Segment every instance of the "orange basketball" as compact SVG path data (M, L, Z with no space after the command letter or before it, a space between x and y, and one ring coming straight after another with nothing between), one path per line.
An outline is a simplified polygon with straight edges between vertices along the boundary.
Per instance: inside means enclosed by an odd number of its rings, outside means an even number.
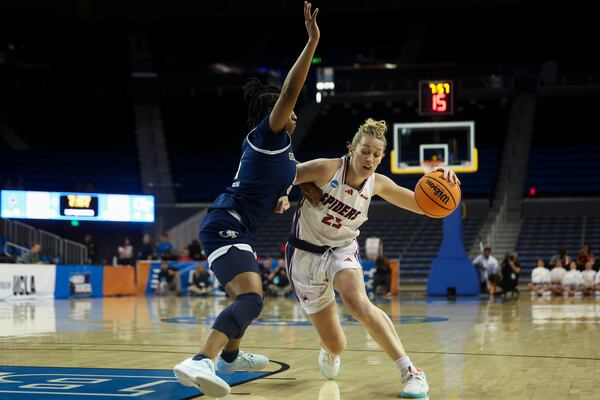
M428 216L434 218L443 218L451 214L457 207L460 202L461 196L460 185L451 183L443 179L443 172L439 171L434 172L430 172L420 178L415 188L415 200L422 211Z

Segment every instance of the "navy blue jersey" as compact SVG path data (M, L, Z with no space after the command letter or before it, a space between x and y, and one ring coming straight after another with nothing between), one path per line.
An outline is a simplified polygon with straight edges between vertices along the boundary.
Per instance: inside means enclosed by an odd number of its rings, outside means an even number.
M242 146L243 152L237 172L232 184L213 203L208 211L216 209L233 209L242 217L242 222L251 234L255 234L275 208L280 197L288 194L295 178L296 170L296 165L291 144L291 136L285 131L278 135L272 131L269 124L269 114L245 138Z

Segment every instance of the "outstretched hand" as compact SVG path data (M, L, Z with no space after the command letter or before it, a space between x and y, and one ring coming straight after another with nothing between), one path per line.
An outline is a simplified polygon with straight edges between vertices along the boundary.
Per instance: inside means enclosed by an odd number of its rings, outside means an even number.
M312 7L312 4L306 1L304 3L304 10L305 24L310 40L319 40L320 36L320 31L316 20L319 10L317 7L314 12L311 11Z

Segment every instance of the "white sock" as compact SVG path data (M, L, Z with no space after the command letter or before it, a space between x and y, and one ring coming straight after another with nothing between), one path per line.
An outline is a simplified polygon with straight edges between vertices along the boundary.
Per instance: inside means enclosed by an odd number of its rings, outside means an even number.
M409 367L413 365L409 357L408 356L404 356L395 361L395 363L401 371L404 376L405 373Z

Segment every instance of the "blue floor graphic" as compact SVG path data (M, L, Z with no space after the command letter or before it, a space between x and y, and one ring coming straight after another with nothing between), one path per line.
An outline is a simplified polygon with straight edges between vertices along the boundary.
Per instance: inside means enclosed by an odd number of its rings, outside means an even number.
M189 399L202 395L197 389L183 386L178 383L171 370L121 369L84 368L36 367L22 366L0 366L0 400L22 400L36 398L57 400L83 398L91 400L132 398L145 400ZM237 372L229 374L219 374L226 382L233 386L281 372L289 368L286 364L270 361L280 365L279 370L272 372Z

